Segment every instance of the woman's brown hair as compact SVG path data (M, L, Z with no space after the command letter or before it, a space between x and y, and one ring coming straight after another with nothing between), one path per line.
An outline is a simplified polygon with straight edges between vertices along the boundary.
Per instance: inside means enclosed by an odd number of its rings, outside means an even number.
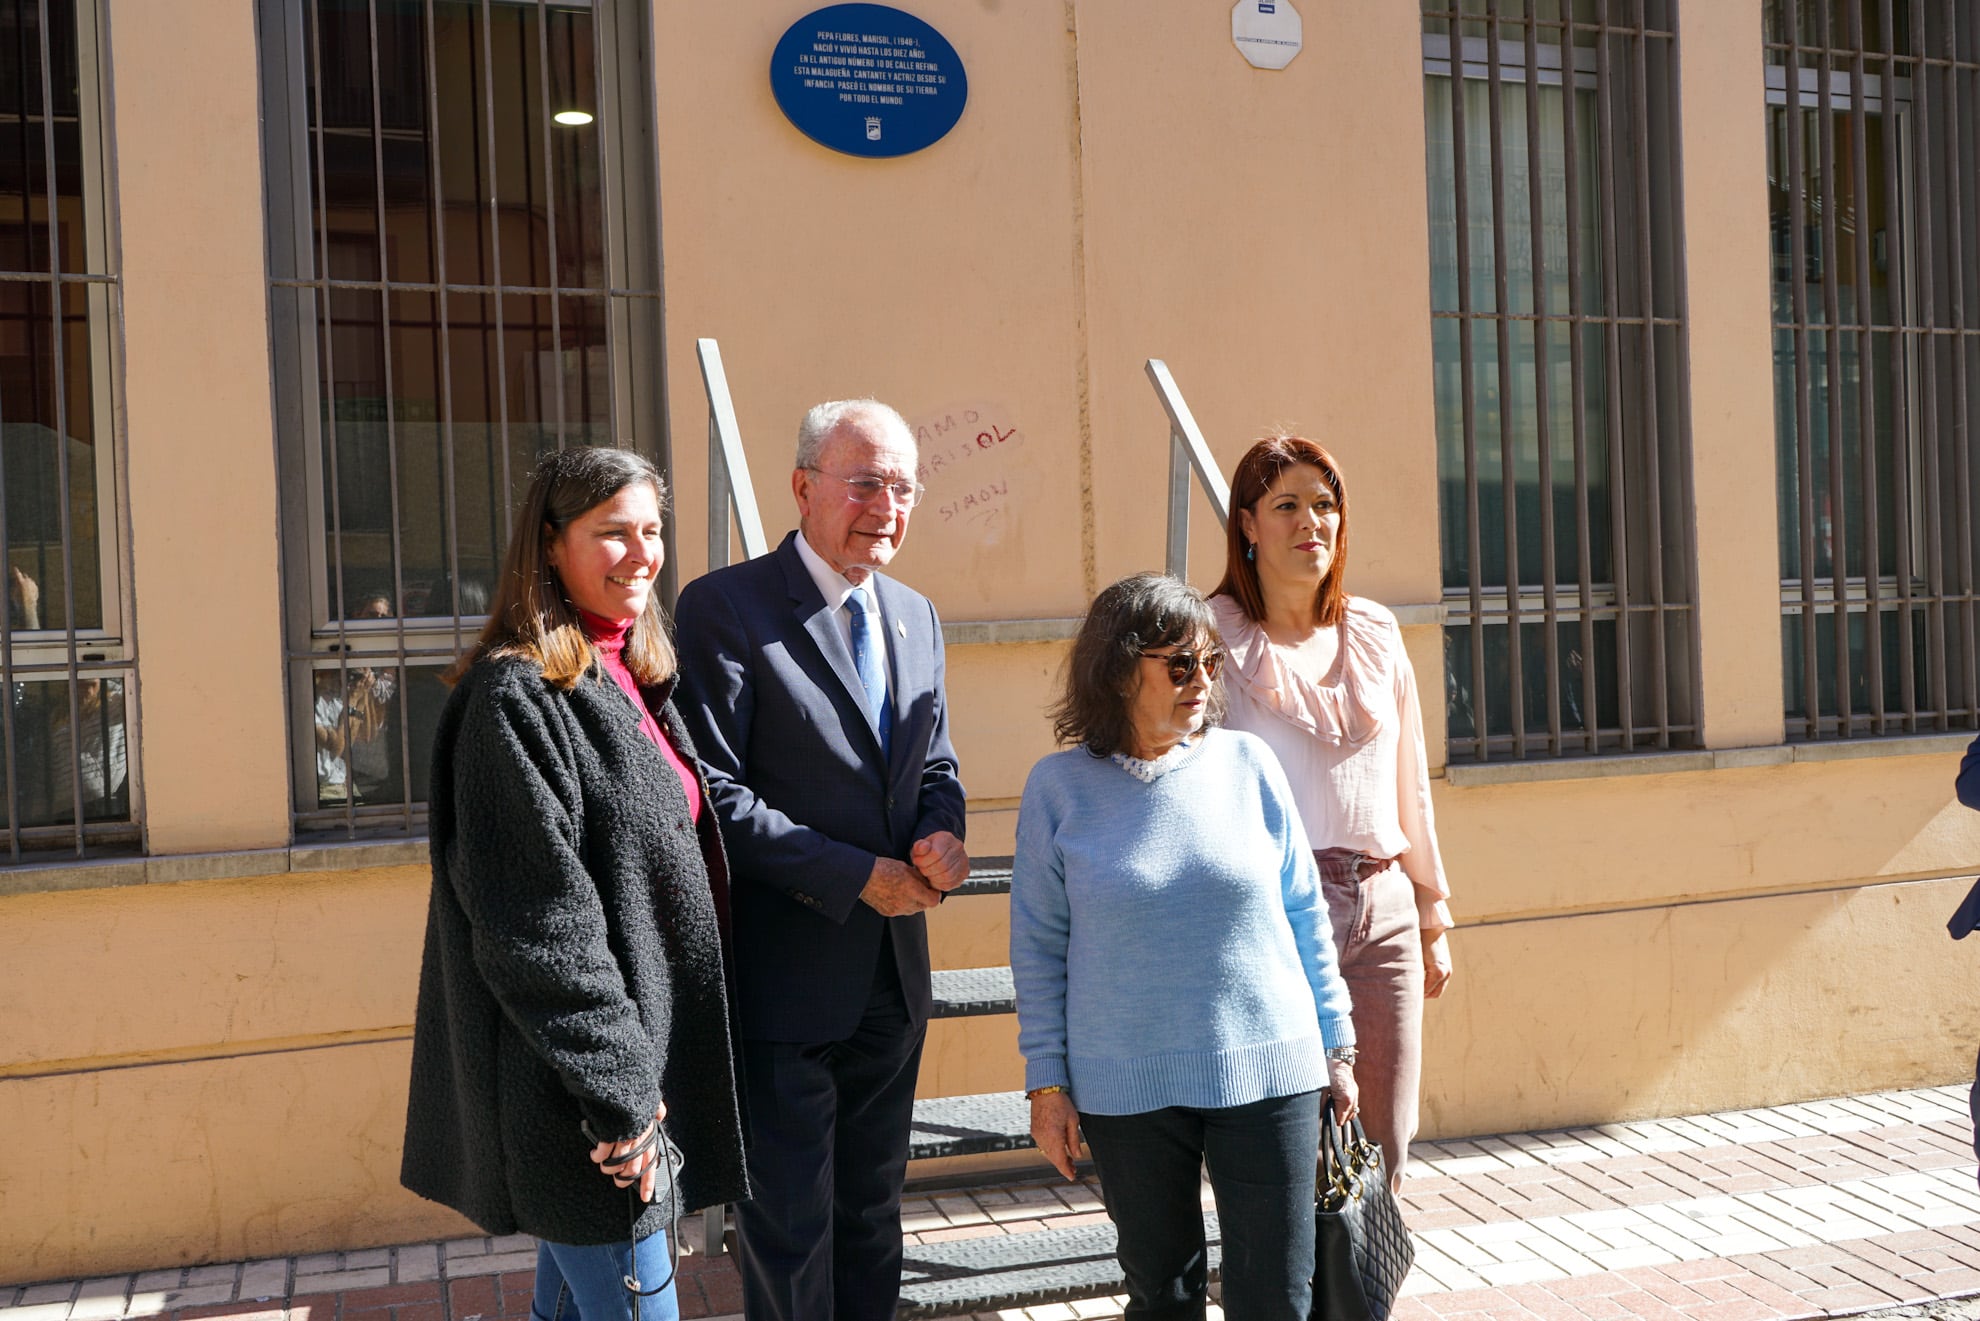
M522 658L539 666L547 683L570 690L592 665L595 654L576 607L571 603L548 557L551 545L568 524L629 486L643 483L652 488L663 514L667 506L666 485L652 462L629 450L577 446L548 454L539 462L514 527L486 625L476 644L442 676L449 683L457 682L475 662L485 658ZM676 655L655 593L627 635L623 663L641 685L665 683L677 670Z
M1262 621L1267 613L1254 560L1250 558L1238 510L1253 510L1288 469L1302 464L1317 468L1333 491L1341 517L1331 564L1317 591L1315 604L1320 626L1338 625L1345 613L1347 601L1345 581L1349 527L1347 486L1339 465L1329 451L1316 441L1289 435L1275 435L1259 439L1241 459L1231 477L1230 514L1227 524L1227 561L1225 574L1211 594L1232 596L1251 620Z
M1203 596L1183 581L1164 574L1141 573L1113 583L1095 598L1076 636L1065 667L1062 694L1046 714L1053 720L1055 737L1062 744L1075 744L1100 757L1133 750L1131 698L1144 651L1170 645L1215 649L1222 645L1212 615ZM1204 728L1221 725L1226 701L1221 681L1212 681L1207 694Z

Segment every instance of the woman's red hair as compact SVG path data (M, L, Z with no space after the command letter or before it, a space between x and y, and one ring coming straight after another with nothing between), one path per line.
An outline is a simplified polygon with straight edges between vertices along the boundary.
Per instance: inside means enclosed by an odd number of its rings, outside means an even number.
M1340 524L1330 569L1318 588L1315 605L1320 626L1338 625L1345 613L1348 598L1345 583L1349 529L1347 488L1341 469L1331 453L1320 443L1298 436L1278 435L1258 439L1238 463L1231 477L1231 510L1227 525L1227 560L1225 574L1212 593L1232 596L1251 620L1264 621L1266 610L1255 564L1247 555L1248 546L1237 511L1254 509L1290 467L1305 465L1317 468L1332 489L1340 512Z

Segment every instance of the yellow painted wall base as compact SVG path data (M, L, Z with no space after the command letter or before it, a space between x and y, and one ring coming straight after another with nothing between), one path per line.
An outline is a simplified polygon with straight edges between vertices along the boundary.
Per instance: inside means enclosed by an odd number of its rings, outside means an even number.
M37 896L0 901L0 1005L90 1005L95 1015L6 1014L8 1051L0 1067L0 1283L472 1233L458 1218L397 1186L411 1016L427 879L416 867L375 871ZM1950 942L1943 927L1965 880L1875 883L1811 893L1648 906L1625 911L1491 922L1457 934L1460 975L1447 999L1429 1006L1422 1133L1431 1138L1768 1104L1887 1087L1944 1083L1968 1075L1980 1025L1972 972L1980 951ZM932 1024L921 1081L923 1095L962 1094L1021 1086L1015 1019L994 1016ZM933 924L938 967L1003 963L1006 905L982 896L942 907Z
M455 1213L415 1197L397 1186L410 1046L401 1040L0 1082L0 1130L10 1135L0 1187L0 1280L17 1282L390 1243L477 1232Z
M1944 925L1971 881L1960 878L1519 922L1462 930L1456 938L1461 976L1428 1011L1423 1118L1425 1136L1489 1133L1759 1106L1869 1090L1943 1084L1970 1076L1980 1037L1980 998L1973 995L1980 948L1951 941Z

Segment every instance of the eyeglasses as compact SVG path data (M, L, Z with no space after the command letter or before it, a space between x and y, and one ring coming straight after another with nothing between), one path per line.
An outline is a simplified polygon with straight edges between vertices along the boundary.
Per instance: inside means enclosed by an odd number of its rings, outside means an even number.
M912 509L918 502L927 489L919 483L909 479L890 480L870 475L843 477L812 466L806 470L843 483L847 489L846 494L849 501L862 504L870 503L880 498L883 493L890 493L897 504L904 509Z
M1181 650L1167 655L1145 651L1138 653L1144 658L1165 662L1168 677L1174 686L1180 688L1190 684L1200 665L1207 681L1216 681L1225 659L1225 653L1219 649L1200 654Z

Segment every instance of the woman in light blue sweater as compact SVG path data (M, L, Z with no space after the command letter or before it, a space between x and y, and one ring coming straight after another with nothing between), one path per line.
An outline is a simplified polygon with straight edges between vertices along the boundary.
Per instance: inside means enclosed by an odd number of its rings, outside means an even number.
M1322 1089L1330 1086L1342 1122L1354 1112L1353 1027L1312 856L1281 767L1256 737L1215 728L1221 709L1219 639L1203 597L1177 579L1145 573L1111 585L1095 601L1074 644L1054 730L1068 747L1034 766L1022 798L1011 897L1011 955L1034 1140L1068 1179L1082 1130L1097 1166L1129 1288L1128 1318L1203 1318L1208 1268L1198 1188L1206 1164L1221 1220L1224 1312L1235 1320L1307 1318L1314 1258L1314 1188Z

